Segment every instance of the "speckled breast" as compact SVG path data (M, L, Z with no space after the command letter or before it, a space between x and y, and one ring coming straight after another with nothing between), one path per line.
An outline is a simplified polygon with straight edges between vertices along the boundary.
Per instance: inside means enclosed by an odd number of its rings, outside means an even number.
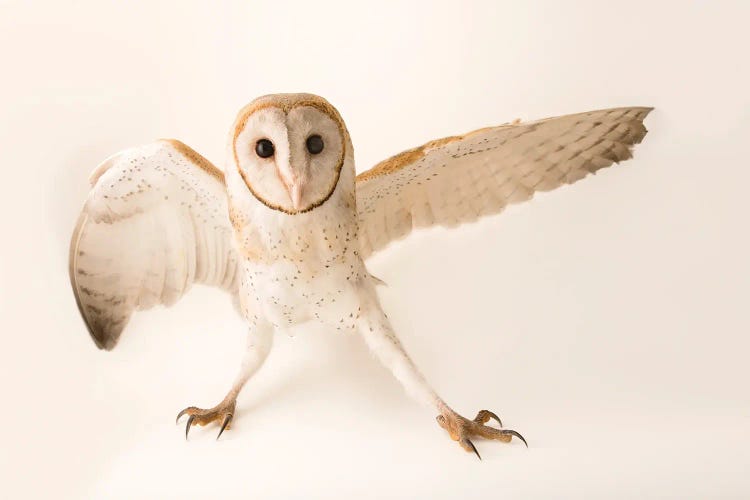
M243 313L251 324L264 319L277 329L285 329L309 321L318 321L337 331L353 331L360 311L359 288L368 275L360 259L351 255L317 262L278 260L269 265L247 260L243 264L243 278L241 286Z

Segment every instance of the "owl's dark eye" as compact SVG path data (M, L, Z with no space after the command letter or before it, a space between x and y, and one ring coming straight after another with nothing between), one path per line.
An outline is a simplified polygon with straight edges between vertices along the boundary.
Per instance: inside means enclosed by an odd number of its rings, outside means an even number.
M307 138L306 143L307 150L312 154L317 154L321 152L324 148L324 144L323 140L321 136L316 134L317 135L312 135Z
M256 142L255 150L257 155L262 158L268 158L274 155L274 145L270 140L266 139L261 139Z

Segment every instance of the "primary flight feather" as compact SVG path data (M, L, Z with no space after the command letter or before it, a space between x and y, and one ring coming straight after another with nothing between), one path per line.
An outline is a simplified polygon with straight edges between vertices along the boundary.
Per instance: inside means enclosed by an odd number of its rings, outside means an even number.
M517 432L484 424L498 416L484 409L472 420L457 414L433 391L405 352L380 305L375 288L379 281L368 273L364 259L418 227L458 225L502 211L506 205L530 199L535 193L578 181L590 173L631 157L631 148L647 134L643 121L652 108L638 107L617 108L481 129L466 134L435 140L395 156L356 176L351 139L339 112L323 98L308 94L282 94L260 97L241 110L231 130L225 174L184 143L168 139L118 153L103 162L91 175L92 187L73 234L70 250L70 277L79 310L96 345L107 350L114 348L133 311L174 303L196 283L215 285L231 293L249 328L246 354L234 384L223 400L211 409L188 407L177 416L189 415L185 436L193 424L220 423L219 436L233 421L237 394L270 352L273 333L309 321L318 321L335 330L356 331L413 396L436 409L438 423L466 450L479 454L470 438L481 437L508 442Z

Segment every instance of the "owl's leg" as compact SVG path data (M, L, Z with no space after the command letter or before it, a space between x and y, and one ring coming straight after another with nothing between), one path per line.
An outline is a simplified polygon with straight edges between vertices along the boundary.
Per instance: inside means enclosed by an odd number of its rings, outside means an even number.
M247 381L261 367L272 347L273 330L268 326L260 326L250 330L248 335L246 351L240 370L230 390L222 401L212 408L204 409L190 406L181 411L177 416L177 422L184 415L189 415L185 432L186 440L192 425L197 424L202 426L215 421L222 423L217 438L218 439L225 429L229 429L235 413L236 399L239 393Z
M508 442L515 436L526 444L525 440L517 431L483 425L493 418L502 427L499 417L489 410L481 410L472 421L458 414L445 403L430 386L407 354L392 328L373 292L363 301L360 328L363 337L369 348L394 375L413 398L434 408L438 413L436 419L439 425L448 432L451 438L456 441L467 451L473 452L481 459L479 454L471 439L478 437Z

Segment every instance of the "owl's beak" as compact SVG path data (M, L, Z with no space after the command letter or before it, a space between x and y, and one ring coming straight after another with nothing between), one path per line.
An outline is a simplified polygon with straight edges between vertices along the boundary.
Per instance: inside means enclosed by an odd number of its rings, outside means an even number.
M303 184L301 179L297 179L296 181L292 183L289 189L289 193L294 209L296 210L300 209L301 205L302 191L302 184Z
M293 170L287 165L281 165L278 169L278 174L281 179L295 210L300 210L302 203L302 198L307 179L306 173L298 173Z
M305 178L300 176L292 175L294 176L287 176L281 175L281 176L290 199L295 210L299 210L301 208L302 202L303 189L305 185Z

